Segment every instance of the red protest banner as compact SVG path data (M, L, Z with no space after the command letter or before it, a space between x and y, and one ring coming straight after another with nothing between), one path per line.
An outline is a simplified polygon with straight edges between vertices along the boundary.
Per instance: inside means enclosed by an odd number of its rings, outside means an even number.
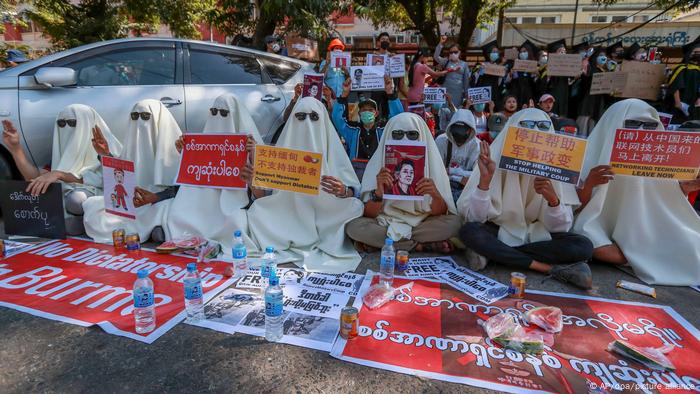
M667 179L684 180L692 180L697 176L700 165L700 133L693 132L662 131L634 129L617 129L610 158L610 164L615 174Z
M176 180L176 184L215 188L230 189L246 189L246 184L240 177L240 171L245 166L247 158L246 144L247 136L243 134L223 134L183 134L184 148Z
M696 362L700 349L700 332L669 307L564 294L531 291L522 299L505 298L487 306L443 283L418 279L396 278L395 287L414 281L411 291L403 290L392 302L372 311L362 304L361 297L356 298L355 305L359 310L359 336L352 340L336 339L331 355L340 359L377 368L513 393L538 392L566 393L611 392L618 390L626 392L679 392L697 390L700 385L700 374ZM524 312L542 305L556 306L563 311L563 331L546 339L543 354L527 355L504 348L487 338L479 322L502 312L508 312L521 319ZM609 343L618 339L643 347L667 347L671 350L666 355L677 369L673 372L656 371L606 350ZM368 272L359 294L364 294L377 277Z
M31 250L0 261L0 305L45 318L83 326L98 325L107 332L148 343L153 342L185 317L182 279L186 272L186 264L192 262L192 258L170 255L163 255L143 250L129 251L78 239L69 239L62 241L54 241L36 246ZM154 284L156 312L156 329L149 334L139 334L135 332L132 289L138 269L147 269ZM223 272L229 263L213 262L199 267L206 302L230 285L234 280L224 278Z

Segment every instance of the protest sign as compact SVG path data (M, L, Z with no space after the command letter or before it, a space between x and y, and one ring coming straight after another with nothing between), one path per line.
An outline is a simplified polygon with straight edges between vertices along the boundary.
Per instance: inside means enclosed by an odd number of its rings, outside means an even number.
M527 60L515 59L513 69L514 71L530 73L538 73L538 65L537 61L531 60Z
M259 269L253 269L251 268L243 275L236 280L235 286L240 289L265 289L267 286L267 280L263 278ZM279 283L282 288L288 285L297 285L301 284L303 279L308 273L301 269L277 268L277 273L279 277Z
M489 75L501 77L504 77L506 74L506 70L505 66L502 66L490 63L482 63L482 66L484 70L484 74Z
M367 54L366 61L366 66L386 66L388 63L388 56L386 55L374 54Z
M324 76L323 74L304 74L303 85L302 97L311 97L315 98L321 102L323 92Z
M308 288L315 289L325 289L334 292L348 295L350 297L356 296L365 275L348 272L340 274L330 274L306 272L301 282L302 285Z
M425 279L437 278L445 269L450 269L456 265L455 261L450 257L426 257L422 258L413 258L409 260L406 270L400 275L410 278L427 278Z
M131 251L77 239L68 239L41 244L28 251L4 260L0 275L0 305L41 317L87 327L96 324L109 333L151 343L166 332L185 317L182 279L186 273L186 265L193 259L172 255L163 255L145 250ZM156 329L149 334L137 334L135 330L132 288L139 269L148 269L155 291ZM230 285L231 279L225 279L223 273L230 263L209 262L204 269L200 266L205 302Z
M700 376L696 363L700 348L700 332L669 307L565 294L528 291L523 299L504 298L488 306L470 299L447 284L421 279L398 278L393 281L395 287L414 281L411 291L402 290L392 301L378 309L369 310L358 296L353 305L359 309L360 324L358 337L351 340L337 339L330 355L342 360L386 370L513 393L549 392L556 393L588 393L590 389L597 388L599 393L617 391L636 393L651 393L646 387L658 388L662 392L683 389L687 391L697 389ZM542 354L528 355L505 349L487 337L479 322L502 312L508 312L521 321L525 311L544 305L558 307L563 311L563 331L549 338ZM656 371L606 350L608 344L615 340L627 341L635 345L657 348L667 346L672 350L666 355L676 368L675 372ZM359 294L364 294L372 283L378 283L378 278L369 270Z
M64 239L66 234L65 227L62 187L60 183L51 184L45 193L35 196L25 191L30 182L9 180L0 182L0 208L3 213L5 234L32 236L55 239Z
M110 214L126 218L134 221L136 217L136 209L133 204L133 199L135 194L136 180L134 169L134 162L119 159L114 157L102 156L102 163L103 171L104 199L105 211Z
M332 51L330 59L330 67L337 68L347 68L351 66L351 52L342 52Z
M668 129L670 123L674 115L662 112L658 112L659 117L663 126L664 126L664 129Z
M660 89L665 79L665 64L652 64L647 62L631 61L625 61L622 65L622 70L626 75L626 82L619 95L620 97L631 98L638 98L648 100L658 100Z
M426 143L421 141L401 140L396 140L390 141L388 139L385 145L384 160L384 165L392 174L395 180L390 190L385 190L384 195L384 199L409 200L422 201L425 196L417 193L416 186L419 180L423 179L425 171Z
M692 180L696 178L700 164L700 133L694 132L664 131L633 129L635 130L618 129L616 131L610 158L610 165L616 175L629 175L661 179Z
M352 80L351 85L351 90L355 91L372 90L383 90L385 87L384 80L385 68L382 64L381 66L352 66L350 72Z
M389 65L390 75L392 78L401 77L405 76L405 54L397 54L389 57Z
M519 52L518 48L508 48L504 50L504 58L506 61L511 60L517 60L519 56Z
M284 297L283 310L286 311L315 316L329 318L339 318L341 309L346 306L350 297L327 289L314 289L303 286L287 286L284 290Z
M257 144L255 149L255 160L253 182L253 186L268 189L274 189L294 192L315 195L319 193L322 159L322 154L318 153L269 146Z
M508 294L508 286L487 277L464 267L456 265L451 269L446 269L436 277L473 298L486 304L490 304L504 297Z
M445 95L446 93L446 88L436 87L424 87L424 97L423 104L444 104L446 101Z
M425 105L423 104L415 104L413 105L409 105L407 109L408 111L409 112L414 113L418 115L422 118L425 119Z
M624 89L627 79L627 74L622 72L599 72L593 74L590 92L591 95L606 94L616 95Z
M247 156L246 146L247 136L243 134L220 133L194 134L183 134L184 146L176 180L176 184L183 185L227 189L246 189L246 183L240 177L240 172L247 162Z
M306 38L304 38L294 34L288 34L286 37L286 41L288 53L289 56L295 58L313 62L319 60L318 43L317 41Z
M541 131L522 128L511 126L507 131L506 139L503 146L500 160L498 164L501 169L549 179L566 183L577 184L582 166L586 148L586 140L570 136Z
M559 76L574 77L579 76L582 72L582 60L580 54L550 54L548 58L547 67L547 76Z
M487 103L491 101L491 89L490 85L485 87L468 88L468 97L470 101L474 104Z

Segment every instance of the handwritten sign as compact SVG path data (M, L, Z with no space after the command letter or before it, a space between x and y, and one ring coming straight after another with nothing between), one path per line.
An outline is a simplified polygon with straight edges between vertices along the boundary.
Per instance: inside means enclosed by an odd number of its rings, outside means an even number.
M424 90L424 101L423 99L424 104L442 104L446 102L445 93L446 95L446 88L432 87L426 87Z
M504 77L506 74L506 70L505 66L495 65L497 64L486 63L482 63L482 66L484 70L484 74L489 75L501 77Z
M133 204L136 184L136 179L134 166L134 162L119 159L112 157L102 157L103 173L104 197L105 209L107 213L133 220L136 220L136 209Z
M405 54L397 54L389 58L389 65L390 75L392 78L401 77L405 76Z
M519 53L519 52L518 48L509 48L504 50L504 59L507 60L513 60L518 59Z
M253 186L263 188L281 190L314 195L318 195L320 182L322 161L322 154L318 153L261 145L256 145L253 182Z
M700 165L700 133L696 132L661 131L651 130L636 130L617 129L610 158L610 164L615 174L637 176L661 179L686 180L696 179Z
M624 89L627 79L627 74L620 72L601 72L593 74L590 91L590 95L606 94L615 95Z
M482 87L470 88L468 90L468 96L470 101L474 104L487 103L491 101L491 86L486 86Z
M351 84L351 90L355 91L378 90L383 90L385 87L384 80L385 68L382 64L381 66L352 66L350 70Z
M573 184L577 184L579 179L586 148L586 140L565 135L511 126L507 131L507 135L502 150L499 168L529 175L548 178L552 180Z
M550 54L548 59L547 68L547 74L550 76L559 76L574 77L579 76L582 72L582 60L580 54Z
M665 79L665 65L661 64L653 64L645 62L631 61L625 61L622 66L622 71L627 75L625 84L620 94L620 97L631 98L638 98L648 100L658 100L660 89Z
M25 191L30 182L23 181L2 181L0 185L0 207L3 213L5 234L33 236L56 239L65 239L65 228L62 186L58 183L51 184L45 193L37 196L33 196Z
M240 177L240 172L247 160L246 142L248 137L243 134L217 133L205 134L188 134L183 135L184 145L180 165L176 179L176 184L204 187L227 189L246 189L246 184Z
M537 61L527 60L515 59L514 64L513 70L515 71L531 73L538 73L538 65Z
M351 66L351 52L341 52L331 51L330 66L336 68L346 68Z

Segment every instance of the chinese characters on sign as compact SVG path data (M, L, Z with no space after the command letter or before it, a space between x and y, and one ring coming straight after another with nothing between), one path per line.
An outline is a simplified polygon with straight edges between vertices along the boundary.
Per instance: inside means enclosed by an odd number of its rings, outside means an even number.
M253 186L262 188L282 190L314 195L318 195L321 173L322 155L318 153L260 145L256 145Z
M180 166L176 178L176 184L204 187L230 189L246 189L246 184L240 177L240 171L245 166L247 159L246 142L248 137L244 134L198 134L187 134L183 135L184 145Z

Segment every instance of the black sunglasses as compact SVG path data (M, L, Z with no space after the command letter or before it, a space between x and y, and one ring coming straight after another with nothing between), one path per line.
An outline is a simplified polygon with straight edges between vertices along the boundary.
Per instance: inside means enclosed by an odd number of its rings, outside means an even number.
M542 131L546 131L550 129L552 124L551 121L541 121L527 120L523 120L519 122L519 126L531 129L535 129L536 128Z
M402 130L392 130L392 138L395 140L399 140L403 139L404 135L410 140L418 140L420 136L420 135L419 131L415 130L410 130L406 131Z
M298 112L294 114L297 119L301 121L303 121L307 118L307 113L303 112ZM308 114L309 118L313 121L317 121L319 120L319 116L317 112L313 111L309 113Z
M146 121L150 120L151 116L151 113L147 112L140 112L142 113L136 112L131 112L130 115L132 120L137 120L139 117L140 116L142 120Z
M221 109L213 108L214 107L210 108L210 111L213 116L216 116L218 112L219 113L220 113L222 117L227 117L229 113L229 110L225 109Z
M61 128L65 127L67 125L71 127L75 127L77 123L77 120L75 119L57 119L56 124L57 122L58 127Z
M654 121L646 121L648 122L630 119L629 119L624 121L624 128L629 129L633 129L656 130L658 127L658 122Z

